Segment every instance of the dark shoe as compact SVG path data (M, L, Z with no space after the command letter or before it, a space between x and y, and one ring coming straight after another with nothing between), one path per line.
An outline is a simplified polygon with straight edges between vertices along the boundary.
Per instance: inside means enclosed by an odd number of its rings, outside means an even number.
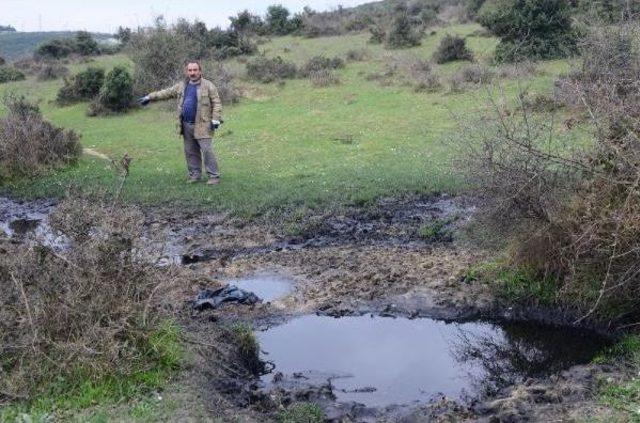
M216 185L220 183L220 182L219 178L209 178L207 182L208 185Z
M196 183L200 181L200 180L199 176L198 178L194 177L190 177L187 181L188 184L191 184Z

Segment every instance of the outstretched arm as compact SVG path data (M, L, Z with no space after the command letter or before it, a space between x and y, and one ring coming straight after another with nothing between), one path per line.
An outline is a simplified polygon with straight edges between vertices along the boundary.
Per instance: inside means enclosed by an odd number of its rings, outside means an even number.
M148 99L152 101L157 100L163 100L178 97L182 84L178 83L173 86L163 90L152 92L147 95Z

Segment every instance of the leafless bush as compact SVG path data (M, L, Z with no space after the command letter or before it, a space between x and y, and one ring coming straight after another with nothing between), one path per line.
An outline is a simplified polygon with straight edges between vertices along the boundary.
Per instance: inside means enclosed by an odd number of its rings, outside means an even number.
M12 64L22 72L28 75L32 75L36 74L41 70L44 65L42 61L36 60L32 58L25 58L17 60Z
M412 58L405 65L405 69L407 69L411 82L416 92L434 92L441 88L440 76L433 70L433 66L430 62L420 59Z
M423 76L417 78L414 88L416 92L433 92L437 91L441 89L442 85L440 78L436 73L430 73Z
M305 77L309 77L313 73L325 70L332 70L337 69L344 68L344 62L341 58L337 57L330 58L320 55L310 58L299 70L300 76Z
M346 59L350 61L356 62L365 60L370 56L370 52L366 49L350 49L346 54Z
M50 63L44 65L38 72L37 76L38 80L44 81L45 80L54 80L66 76L69 72L68 68L62 65L54 63Z
M281 81L285 79L294 79L297 73L297 68L295 64L291 62L287 62L279 56L271 59L264 56L260 56L253 59L246 64L247 74L248 78L254 80L264 83L267 83L275 81Z
M328 12L326 13L316 13L303 16L303 26L301 31L304 36L311 38L326 36L333 36L343 34L349 31L345 30L346 22L339 14Z
M522 62L508 64L502 64L498 69L498 74L499 78L504 79L523 79L534 76L540 75L540 71L537 64L531 61L526 61Z
M183 62L194 55L195 43L191 43L184 35L167 27L162 21L158 21L155 27L140 30L134 34L126 47L126 52L134 64L134 92L141 94L167 87L173 84L183 76Z
M210 67L205 68L206 73L212 81L218 90L219 95L223 104L233 104L238 102L240 98L240 94L233 82L234 78L232 74L222 63L216 62Z
M386 63L383 72L373 72L369 73L364 77L368 81L378 81L382 86L386 86L391 85L394 78L398 72L398 67L396 64L392 64Z
M30 175L38 175L50 169L74 163L81 154L81 146L79 142L79 135L72 131L59 128L44 120L37 106L28 102L22 97L8 96L3 100L8 113L0 121L0 179Z
M545 276L552 275L559 281L560 290L566 302L585 311L584 317L592 316L627 319L640 317L637 298L640 294L640 132L640 47L637 24L600 31L588 37L582 47L585 55L582 66L564 86L579 103L568 107L581 107L590 118L594 129L594 146L582 149L562 144L552 118L533 115L520 96L519 112L514 114L496 104L495 126L484 133L476 150L465 157L465 167L471 170L469 179L482 193L488 204L486 221L512 240L514 261ZM479 134L477 126L471 133Z
M489 67L483 65L477 64L474 64L462 67L458 72L460 73L461 77L466 83L477 84L486 84L490 82L493 78L493 73Z
M312 71L309 75L309 79L312 85L317 88L340 84L340 80L338 76L330 69L321 69Z
M449 93L455 94L456 93L460 93L464 92L467 88L467 84L464 77L461 73L458 72L451 75L448 79L448 89Z
M563 103L553 96L537 93L530 93L525 91L525 92L520 93L520 106L525 108L529 111L534 112L541 112L552 113L563 107Z
M52 225L73 240L69 249L59 253L42 246L14 245L10 254L0 254L0 362L0 393L11 398L34 398L52 382L80 374L93 380L106 375L128 375L137 370L147 368L158 358L149 338L161 319L158 296L172 280L168 275L161 276L156 267L141 260L138 251L144 215L136 208L115 206L105 202L76 199L62 202L51 217Z

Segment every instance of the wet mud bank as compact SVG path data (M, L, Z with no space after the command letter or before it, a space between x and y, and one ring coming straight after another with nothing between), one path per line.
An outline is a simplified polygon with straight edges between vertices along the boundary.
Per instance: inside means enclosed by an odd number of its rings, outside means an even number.
M187 213L164 209L146 209L145 255L160 265L179 265L184 275L184 286L176 301L182 303L181 320L200 355L195 368L190 370L205 399L226 410L220 418L240 414L248 421L273 421L281 409L299 401L319 403L328 421L545 421L587 417L599 411L592 398L600 379L622 378L627 370L588 363L598 350L610 340L597 336L597 332L611 332L611 328L593 327L591 332L569 327L576 317L573 313L518 307L497 302L490 287L465 278L466 269L485 258L486 254L460 241L459 232L472 217L475 209L473 199L438 196L384 199L366 207L349 207L331 212L298 214L274 220L265 218L248 221L223 214ZM21 203L0 198L0 236L13 242L56 240L62 239L48 228L47 216L56 205L52 202ZM247 369L228 332L210 329L240 321L254 327L268 372L258 376ZM228 300L203 311L192 309L194 297L204 288L219 289L229 285L257 295L262 301L252 304ZM305 349L311 346L322 358L354 356L354 363L296 361L295 349L303 346L297 357L310 358ZM381 369L394 369L391 363L408 361L412 357L409 368L391 370L389 380L363 379L358 375L379 374ZM394 397L400 386L412 391L406 396ZM454 374L436 371L443 368L460 371ZM390 355L370 355L385 349ZM415 384L406 382L415 375Z

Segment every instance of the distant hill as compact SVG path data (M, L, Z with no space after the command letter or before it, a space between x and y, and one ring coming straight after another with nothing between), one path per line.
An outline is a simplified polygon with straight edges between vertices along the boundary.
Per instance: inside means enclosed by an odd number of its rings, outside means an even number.
M31 55L35 50L38 45L48 40L56 38L70 38L75 36L76 31L40 32L14 32L0 32L0 56L10 61L26 56ZM112 37L112 34L96 33L91 34L98 42L104 41Z

